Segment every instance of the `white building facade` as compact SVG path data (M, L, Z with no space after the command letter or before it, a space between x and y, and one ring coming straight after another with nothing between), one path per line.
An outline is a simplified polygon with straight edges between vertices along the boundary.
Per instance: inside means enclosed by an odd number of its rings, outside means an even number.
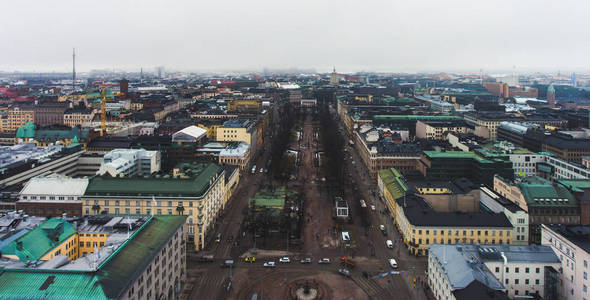
M96 175L109 175L113 177L121 177L141 175L148 175L160 171L161 167L161 156L159 151L148 151L144 149L115 149L104 155L103 161Z
M590 297L588 273L590 273L590 226L566 225L548 225L542 224L541 231L542 236L541 241L542 244L551 246L561 261L562 299L571 300L589 300Z

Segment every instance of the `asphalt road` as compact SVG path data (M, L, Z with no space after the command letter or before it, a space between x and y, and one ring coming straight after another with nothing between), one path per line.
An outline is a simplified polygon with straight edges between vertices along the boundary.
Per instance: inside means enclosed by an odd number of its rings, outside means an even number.
M244 220L248 199L253 196L262 184L271 180L268 175L257 170L255 174L251 174L249 169L242 175L239 186L227 205L225 212L216 223L215 232L205 250L197 254L189 253L187 259L187 286L184 299L248 299L253 291L259 292L253 281L257 278L265 277L272 278L272 274L286 272L290 278L312 274L332 274L342 267L339 261L343 255L352 256L357 265L351 272L351 281L371 299L390 299L394 296L398 299L425 299L418 289L411 287L411 279L417 275L423 275L426 267L426 259L409 256L405 247L398 242L394 249L387 249L385 242L388 239L395 241L399 239L399 235L389 216L379 213L386 208L384 204L372 195L376 190L376 182L370 179L355 150L348 148L348 157L345 161L347 174L351 173L351 179L345 190L344 198L349 202L354 222L350 224L336 224L331 217L333 201L326 191L325 183L321 179L321 172L314 164L315 152L322 147L316 143L312 135L319 129L318 124L307 117L303 127L303 137L301 142L291 146L299 148L302 158L296 181L288 184L293 187L301 185L307 201L306 212L310 217L304 228L304 243L302 251L290 254L292 262L287 264L278 264L278 257L258 258L256 263L247 263L238 257L252 246L248 236L244 238L240 227ZM375 212L367 207L372 226L366 232L360 221L360 206L354 205L353 190L355 186L368 205L375 205ZM236 265L231 270L233 276L247 276L253 280L241 285L236 281L231 289L227 290L230 274L230 268L220 268L219 264L226 258L234 258ZM368 271L373 275L391 270L386 259L396 257L401 274L377 279L367 279L362 275L362 271ZM342 247L340 232L331 230L335 225L350 231L355 244L353 248ZM216 261L208 263L198 263L196 257L204 254L214 254ZM263 150L254 163L258 166L264 166L269 156ZM277 267L272 269L262 267L263 262L271 260L277 262ZM318 264L317 260L323 257L329 257L333 263L325 265ZM312 257L312 264L299 264L298 259L304 257ZM241 237L240 243L237 247L226 239L231 235L234 239ZM387 227L387 236L383 236L378 227L381 223ZM213 241L217 233L222 233L222 241L218 243Z

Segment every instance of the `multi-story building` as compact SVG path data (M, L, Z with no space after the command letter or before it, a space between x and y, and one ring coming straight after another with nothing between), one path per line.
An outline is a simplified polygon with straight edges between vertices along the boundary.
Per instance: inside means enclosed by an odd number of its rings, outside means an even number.
M517 297L537 297L545 299L555 299L553 290L547 289L548 286L553 287L559 284L558 278L560 261L550 246L527 246L495 245L432 245L430 249L428 264L428 282L434 294L436 299L449 299L449 295L455 291L460 290L475 281L483 285L483 292L488 289L505 292L504 296L500 296L500 299L513 299ZM470 299L489 299L489 297L478 298L473 295Z
M487 245L502 244L512 244L513 227L503 213L490 213L478 212L474 213L452 212L438 212L433 209L421 198L412 195L399 198L395 201L395 206L393 211L395 224L402 236L404 243L413 255L427 255L429 246L433 244L483 244Z
M378 171L383 169L394 168L403 173L416 170L416 165L421 153L421 149L417 144L409 143L403 143L404 139L408 139L409 135L407 131L402 130L398 131L387 127L380 127L376 128L368 125L364 125L359 130L355 131L356 141L355 145L359 152L362 161L369 171L372 178L376 178Z
M494 190L499 194L518 205L529 214L529 228L530 242L539 244L541 241L541 224L580 224L580 209L576 197L564 186L558 183L551 182L540 177L529 177L522 179L519 183L515 184L496 175L494 181Z
M505 83L499 82L483 82L483 85L487 90L490 93L501 98L509 98L510 96L509 89L509 85Z
M567 120L554 116L545 114L541 116L535 114L525 115L508 114L503 112L499 113L484 112L469 112L464 115L465 121L474 126L482 126L487 128L489 132L489 138L493 140L497 140L497 130L501 123L506 121L511 122L518 122L532 124L538 124L542 126L550 126L559 128L563 127L567 124Z
M500 174L511 179L514 175L512 167L512 163L506 155L493 153L479 149L475 152L453 151L440 152L436 151L423 151L422 155L418 163L418 169L428 180L446 180L464 177L469 178L476 183L482 183L492 185L494 174Z
M15 240L2 249L3 259L0 263L0 299L16 299L26 295L31 298L56 299L78 298L83 299L174 299L178 298L186 277L186 255L184 239L186 232L184 227L186 216L129 216L123 217L103 215L87 217L78 224L72 224L61 218L50 219L36 228Z
M223 165L225 164L238 166L242 170L246 169L249 165L251 156L250 153L250 145L244 142L239 142L235 143L231 143L226 147L222 149L219 153L218 160L219 158L219 164Z
M96 113L96 109L69 109L64 112L63 119L63 124L70 127L74 127L78 125L84 125L92 122L94 118Z
M34 123L40 126L59 125L64 124L64 113L69 107L69 102L41 102L34 106L35 115L34 119Z
M161 159L160 152L156 151L148 151L144 149L115 149L104 155L103 160L99 169L96 174L99 175L108 175L112 177L118 177L137 176L148 175L160 171L161 167Z
M31 215L50 217L53 216L60 216L64 213L71 216L82 216L82 207L80 198L84 193L88 184L88 179L84 178L71 178L60 176L54 176L52 177L35 177L30 179L19 193L19 199L16 204L16 209L24 211Z
M76 170L76 165L79 157L84 151L80 145L65 146L57 145L42 147L38 147L31 143L7 146L0 147L0 168L2 168L2 172L0 172L0 185L9 186L22 184L32 178L41 175L52 173L56 173L68 176Z
M35 112L33 106L13 106L8 109L5 114L2 118L1 124L2 126L1 130L4 132L14 132L21 126L28 122L35 122Z
M512 245L529 245L529 216L527 212L511 201L494 192L493 190L485 186L480 186L480 196L479 198L480 210L485 212L502 213L505 215L513 227L512 240Z
M262 137L258 135L258 130L257 123L254 121L246 119L232 119L224 122L223 126L218 127L216 131L216 141L235 142L244 142L250 145L252 154L256 153L256 148L259 144Z
M224 169L213 163L201 163L188 166L178 171L179 177L170 176L134 177L115 178L109 177L96 177L91 179L82 200L83 215L98 214L102 213L119 215L138 214L146 214L167 215L182 214L187 216L188 241L193 243L195 250L201 250L205 245L205 235L214 227L215 222L225 203L226 187Z
M561 284L555 287L560 293L560 299L573 300L586 300L590 299L590 281L589 277L590 269L590 226L568 225L555 225L541 224L542 238L541 243L552 247L561 262Z
M416 126L416 137L418 138L438 140L446 140L446 132L468 133L471 129L464 120L457 120L455 121L417 121Z

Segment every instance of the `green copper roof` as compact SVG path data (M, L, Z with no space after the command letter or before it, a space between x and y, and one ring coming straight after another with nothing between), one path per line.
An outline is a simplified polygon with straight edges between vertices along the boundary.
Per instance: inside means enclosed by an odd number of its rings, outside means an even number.
M576 200L573 194L570 193L565 186L557 183L553 183L543 178L536 176L524 178L518 185L518 186L526 201L528 206L576 206Z
M16 136L18 138L32 138L35 136L35 132L36 126L32 122L28 121L25 124L17 129Z
M91 179L85 193L85 196L137 196L174 197L200 197L204 195L210 185L209 183L213 178L222 174L223 169L216 164L208 162L199 174L186 179L176 178L150 177L146 178L142 177L126 177L122 178L100 177L96 177Z
M547 89L547 93L555 93L555 89L553 85L551 84L550 84Z
M391 195L394 201L395 200L402 197L406 194L407 190L407 186L405 184L402 179L402 175L399 171L394 168L386 169L378 171L378 175L381 179L383 183L385 188Z
M583 192L584 189L590 189L590 180L586 179L560 179L562 180L557 180L558 183L566 187L572 191L575 192Z
M22 262L38 260L54 248L76 233L74 227L66 221L60 218L53 218L48 220L22 237L12 242L2 249L1 252L5 255L16 255Z
M158 215L151 218L108 258L99 266L97 271L57 270L27 269L0 269L0 299L116 299L123 298L123 294L160 252L173 235L185 222L187 216L177 215Z

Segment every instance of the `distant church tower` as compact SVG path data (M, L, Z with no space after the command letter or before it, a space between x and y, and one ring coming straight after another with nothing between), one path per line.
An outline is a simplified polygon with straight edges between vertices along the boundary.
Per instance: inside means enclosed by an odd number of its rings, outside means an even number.
M552 84L551 83L547 89L547 96L546 96L548 103L551 107L555 107L555 90Z
M339 80L338 75L335 70L335 66L333 70L333 71L330 76L330 85L332 85L334 86L339 84Z

